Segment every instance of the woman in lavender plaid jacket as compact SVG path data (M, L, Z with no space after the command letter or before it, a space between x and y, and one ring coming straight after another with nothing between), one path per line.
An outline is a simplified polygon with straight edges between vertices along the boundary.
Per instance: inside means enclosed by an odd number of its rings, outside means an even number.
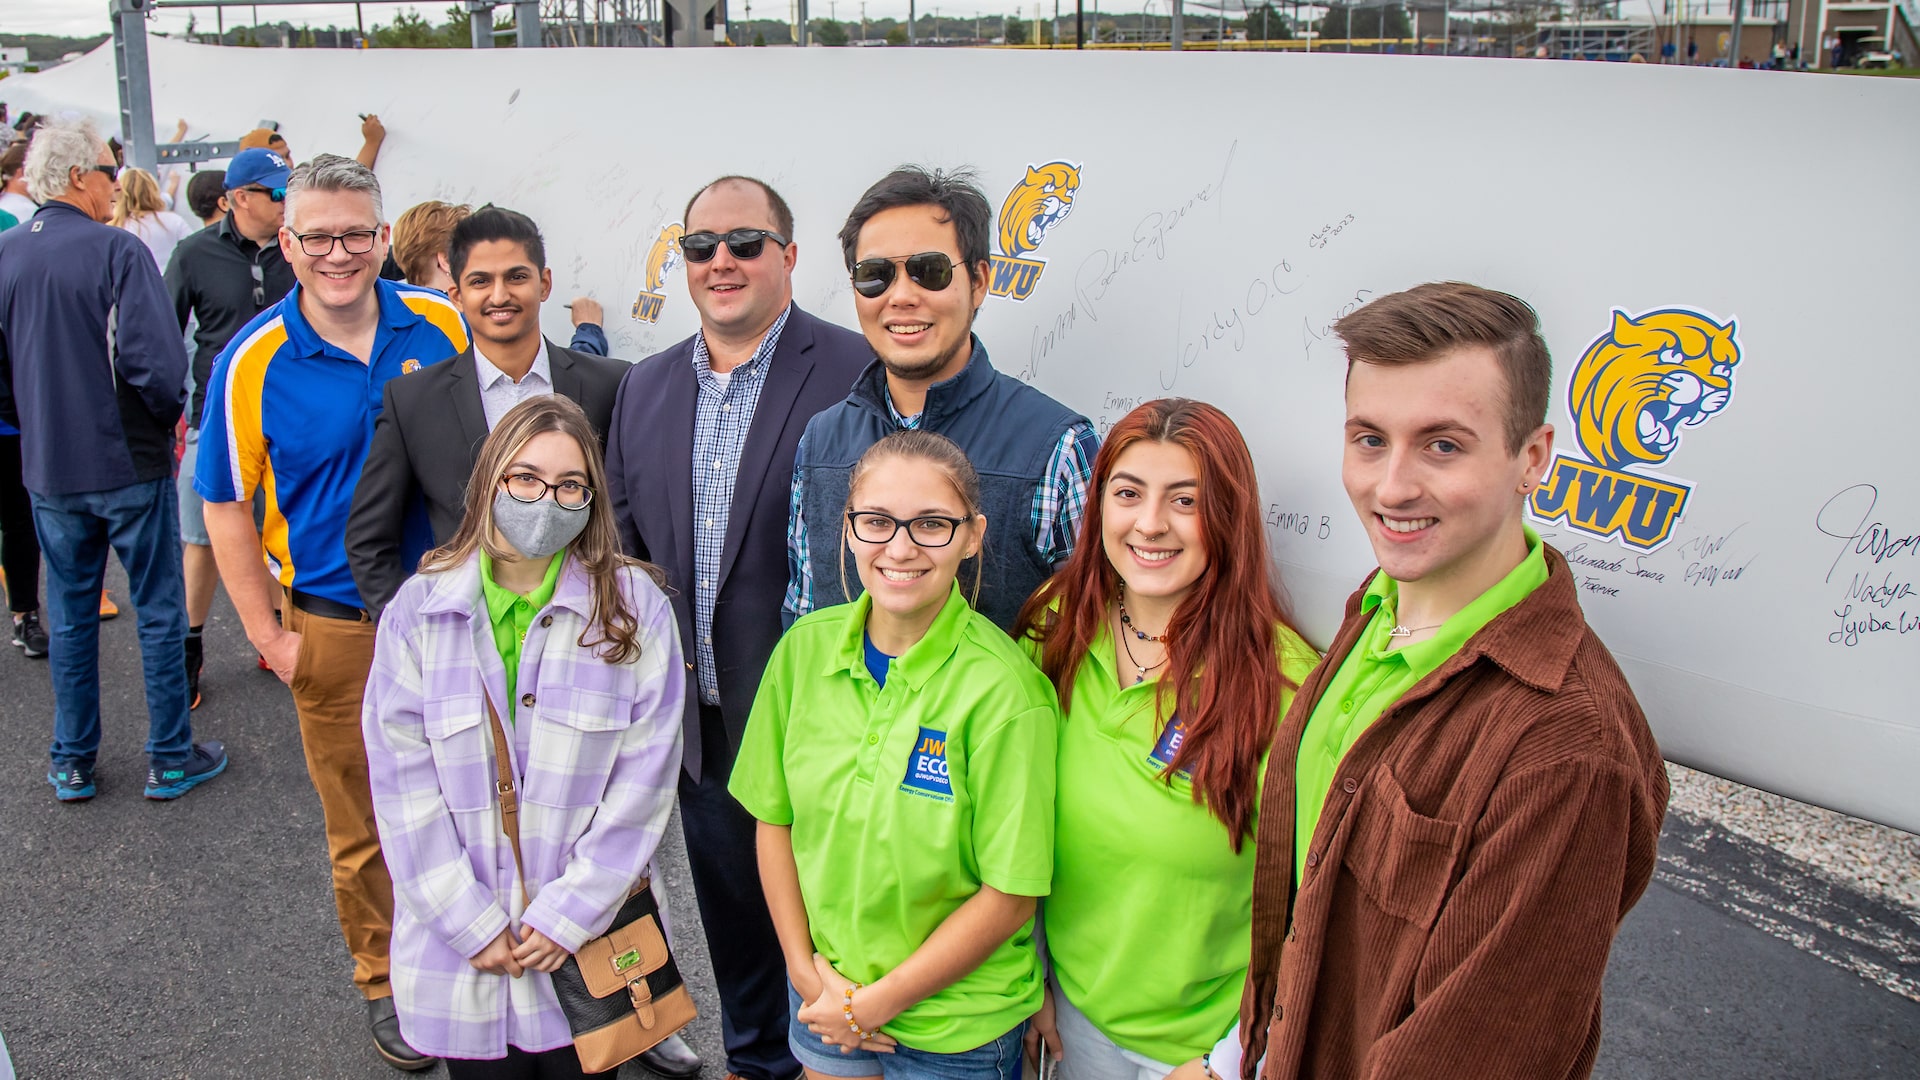
M601 932L648 869L672 807L680 762L684 667L671 607L645 565L621 556L597 442L585 414L565 397L540 397L513 407L483 444L469 487L464 521L450 543L428 555L383 614L363 714L376 816L396 898L391 977L401 1033L419 1052L446 1057L450 1078L581 1076L550 977L570 953ZM518 793L524 891L498 813L489 703L504 722Z

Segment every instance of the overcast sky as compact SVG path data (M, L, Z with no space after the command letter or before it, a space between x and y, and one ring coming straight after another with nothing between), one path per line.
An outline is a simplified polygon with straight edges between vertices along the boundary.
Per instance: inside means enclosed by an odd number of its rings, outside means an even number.
M77 36L106 33L110 28L106 0L0 0L0 33L44 33ZM970 17L976 13L1008 13L1018 8L1030 18L1039 10L1050 17L1054 6L1049 0L1042 7L1031 0L1017 3L1012 0L916 0L920 14L932 14L937 6L942 17ZM262 23L290 22L296 26L354 25L354 9L349 5L325 7L277 6L258 8ZM363 12L368 27L390 20L394 12L412 6L432 22L444 21L444 11L454 0L427 0L416 3L367 3ZM860 18L861 0L809 0L813 18L826 17L830 11L844 22ZM171 32L185 30L189 12L167 8L150 21L150 28ZM867 17L905 17L907 0L865 0ZM755 18L788 18L791 7L787 0L760 0L752 5ZM228 7L225 14L229 25L252 24L254 9ZM1108 10L1141 11L1143 0L1112 0L1103 6ZM215 21L214 8L197 9L200 27L212 27ZM1168 9L1167 0L1144 0L1154 11L1164 14ZM741 18L745 0L728 0L730 13ZM1072 12L1071 0L1061 4L1063 14Z

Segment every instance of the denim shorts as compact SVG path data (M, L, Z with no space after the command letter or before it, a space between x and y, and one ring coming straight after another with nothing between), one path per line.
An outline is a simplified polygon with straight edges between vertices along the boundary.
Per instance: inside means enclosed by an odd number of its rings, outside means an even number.
M915 1050L903 1044L890 1053L856 1050L843 1055L837 1048L826 1045L797 1016L803 1003L798 992L789 984L790 1013L789 1047L804 1068L823 1075L847 1078L883 1077L887 1080L1021 1080L1022 1039L1030 1022L1024 1021L1005 1034L973 1050L943 1054Z

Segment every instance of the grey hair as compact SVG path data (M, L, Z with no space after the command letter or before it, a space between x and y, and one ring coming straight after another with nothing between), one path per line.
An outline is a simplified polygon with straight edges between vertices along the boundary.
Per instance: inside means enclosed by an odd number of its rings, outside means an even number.
M88 118L48 122L34 133L23 166L29 196L34 202L43 203L66 194L71 186L70 170L77 167L90 172L98 163L98 159L106 144Z
M322 192L357 192L371 196L377 222L384 222L380 185L373 171L355 160L337 155L322 153L293 168L286 188L285 201L286 218L290 225L294 219L294 204L297 195L310 190Z

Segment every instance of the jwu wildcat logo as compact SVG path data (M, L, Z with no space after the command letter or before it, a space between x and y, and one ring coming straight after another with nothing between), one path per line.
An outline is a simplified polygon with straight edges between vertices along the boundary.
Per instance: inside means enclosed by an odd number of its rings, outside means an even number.
M1668 307L1633 316L1616 309L1609 331L1589 344L1569 382L1569 406L1576 440L1589 461L1557 453L1546 480L1530 497L1529 508L1534 518L1644 551L1657 549L1671 538L1673 527L1683 516L1694 485L1688 481L1644 472L1665 465L1681 444L1682 429L1701 426L1731 403L1734 369L1743 355L1733 319L1722 323L1702 311Z
M632 306L631 314L634 319L651 324L657 322L661 315L666 301L664 286L666 277L684 264L679 244L685 230L679 222L663 225L648 251L645 266L645 286Z
M1022 302L1032 294L1046 265L1044 259L1024 257L1037 249L1051 231L1070 215L1080 182L1081 167L1061 160L1027 168L1023 179L1016 183L1001 206L998 242L1001 253L990 256L989 293Z

